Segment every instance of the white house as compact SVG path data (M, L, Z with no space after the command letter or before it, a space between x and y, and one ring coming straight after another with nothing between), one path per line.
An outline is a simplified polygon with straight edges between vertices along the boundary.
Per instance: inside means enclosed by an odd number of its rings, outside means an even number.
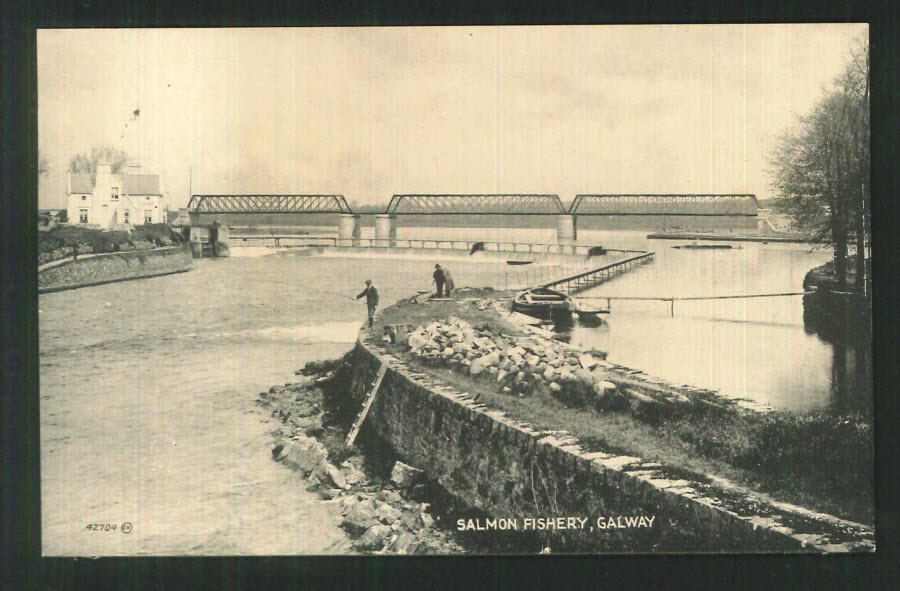
M149 223L166 223L166 214L162 184L158 175L140 174L140 166L128 165L125 173L113 174L108 163L98 163L96 174L69 173L67 185L67 212L69 224L90 225L104 229Z

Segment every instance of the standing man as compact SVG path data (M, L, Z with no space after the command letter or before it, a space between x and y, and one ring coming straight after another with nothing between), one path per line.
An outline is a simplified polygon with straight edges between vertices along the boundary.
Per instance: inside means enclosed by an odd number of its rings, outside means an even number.
M451 291L455 286L450 270L445 267L442 270L444 278L444 282L446 293L446 298L451 298Z
M439 264L435 264L435 270L433 274L433 281L436 285L436 297L440 299L443 295L444 279L444 272Z
M361 293L356 296L356 299L360 299L361 297L366 296L366 301L368 313L368 325L371 329L373 325L375 312L379 301L378 292L371 279L365 280L366 288Z

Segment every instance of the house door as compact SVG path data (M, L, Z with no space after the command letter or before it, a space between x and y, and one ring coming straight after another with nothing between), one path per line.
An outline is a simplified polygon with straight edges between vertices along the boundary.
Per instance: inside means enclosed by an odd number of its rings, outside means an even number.
M209 229L209 240L212 247L213 252L214 256L218 256L217 255L218 227L216 225L212 225Z

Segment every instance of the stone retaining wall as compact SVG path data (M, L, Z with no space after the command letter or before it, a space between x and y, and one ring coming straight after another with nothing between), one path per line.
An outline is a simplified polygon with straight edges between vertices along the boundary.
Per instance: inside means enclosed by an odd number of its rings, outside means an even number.
M768 499L722 480L679 475L655 463L613 453L585 450L566 432L541 432L506 417L406 366L402 361L385 354L367 331L362 331L351 360L350 405L360 408L382 360L390 366L364 425L363 434L387 446L403 461L417 467L463 503L495 518L518 518L520 525L525 517L587 517L594 528L553 533L558 545L570 551L845 551L874 549L874 534L863 526ZM639 529L597 529L597 517L655 516L654 527Z
M189 245L180 245L175 247L97 255L89 258L68 261L39 271L38 278L39 293L46 293L133 279L143 278L186 271L193 267L193 260Z

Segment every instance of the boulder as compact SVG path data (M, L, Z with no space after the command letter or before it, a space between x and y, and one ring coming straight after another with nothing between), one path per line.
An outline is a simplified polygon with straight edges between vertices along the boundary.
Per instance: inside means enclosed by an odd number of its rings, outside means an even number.
M559 379L565 381L570 381L575 379L575 375L565 367L569 366L565 366L559 373Z
M592 374L588 371L582 368L576 368L574 372L573 372L576 378L587 382L592 382Z
M422 477L422 470L417 469L398 461L393 467L390 481L400 488L408 488L415 485Z
M401 515L400 511L387 503L383 502L378 505L376 511L376 517L382 524L391 525L396 521L400 519Z
M350 488L350 485L347 481L343 473L336 466L326 462L324 471L325 479L319 478L327 484L332 484L337 488L345 490Z
M502 383L506 378L509 375L507 371L506 371L502 369L498 371L497 375L496 380L498 383Z
M422 334L415 332L408 337L407 342L411 349L424 349L429 343L428 339Z
M476 376L482 373L486 368L489 364L489 360L487 356L483 356L472 361L470 367L470 375Z
M520 346L515 346L508 351L508 355L522 357L526 354L526 350Z
M292 465L305 474L324 468L324 464L327 463L328 452L324 446L313 438L302 435L297 435L294 439L290 441L282 452L284 462Z
M346 515L340 525L340 527L352 535L359 535L378 523L374 501L370 498L352 505L349 508Z
M403 555L411 554L415 552L416 544L416 539L414 535L407 531L401 531L389 544L386 549L393 553Z
M554 393L558 393L562 390L562 386L557 382L551 382L549 385L549 389Z
M423 512L419 514L419 524L421 528L428 528L433 527L435 522L433 517L429 513Z
M304 490L310 492L314 492L319 490L322 486L322 482L315 473L311 473L308 479L308 483Z
M354 545L361 550L379 550L383 549L387 538L393 533L390 527L381 524L377 524L367 529L359 540Z
M376 495L376 499L381 501L385 503L398 504L402 503L403 501L402 497L395 491L386 489L379 491Z

